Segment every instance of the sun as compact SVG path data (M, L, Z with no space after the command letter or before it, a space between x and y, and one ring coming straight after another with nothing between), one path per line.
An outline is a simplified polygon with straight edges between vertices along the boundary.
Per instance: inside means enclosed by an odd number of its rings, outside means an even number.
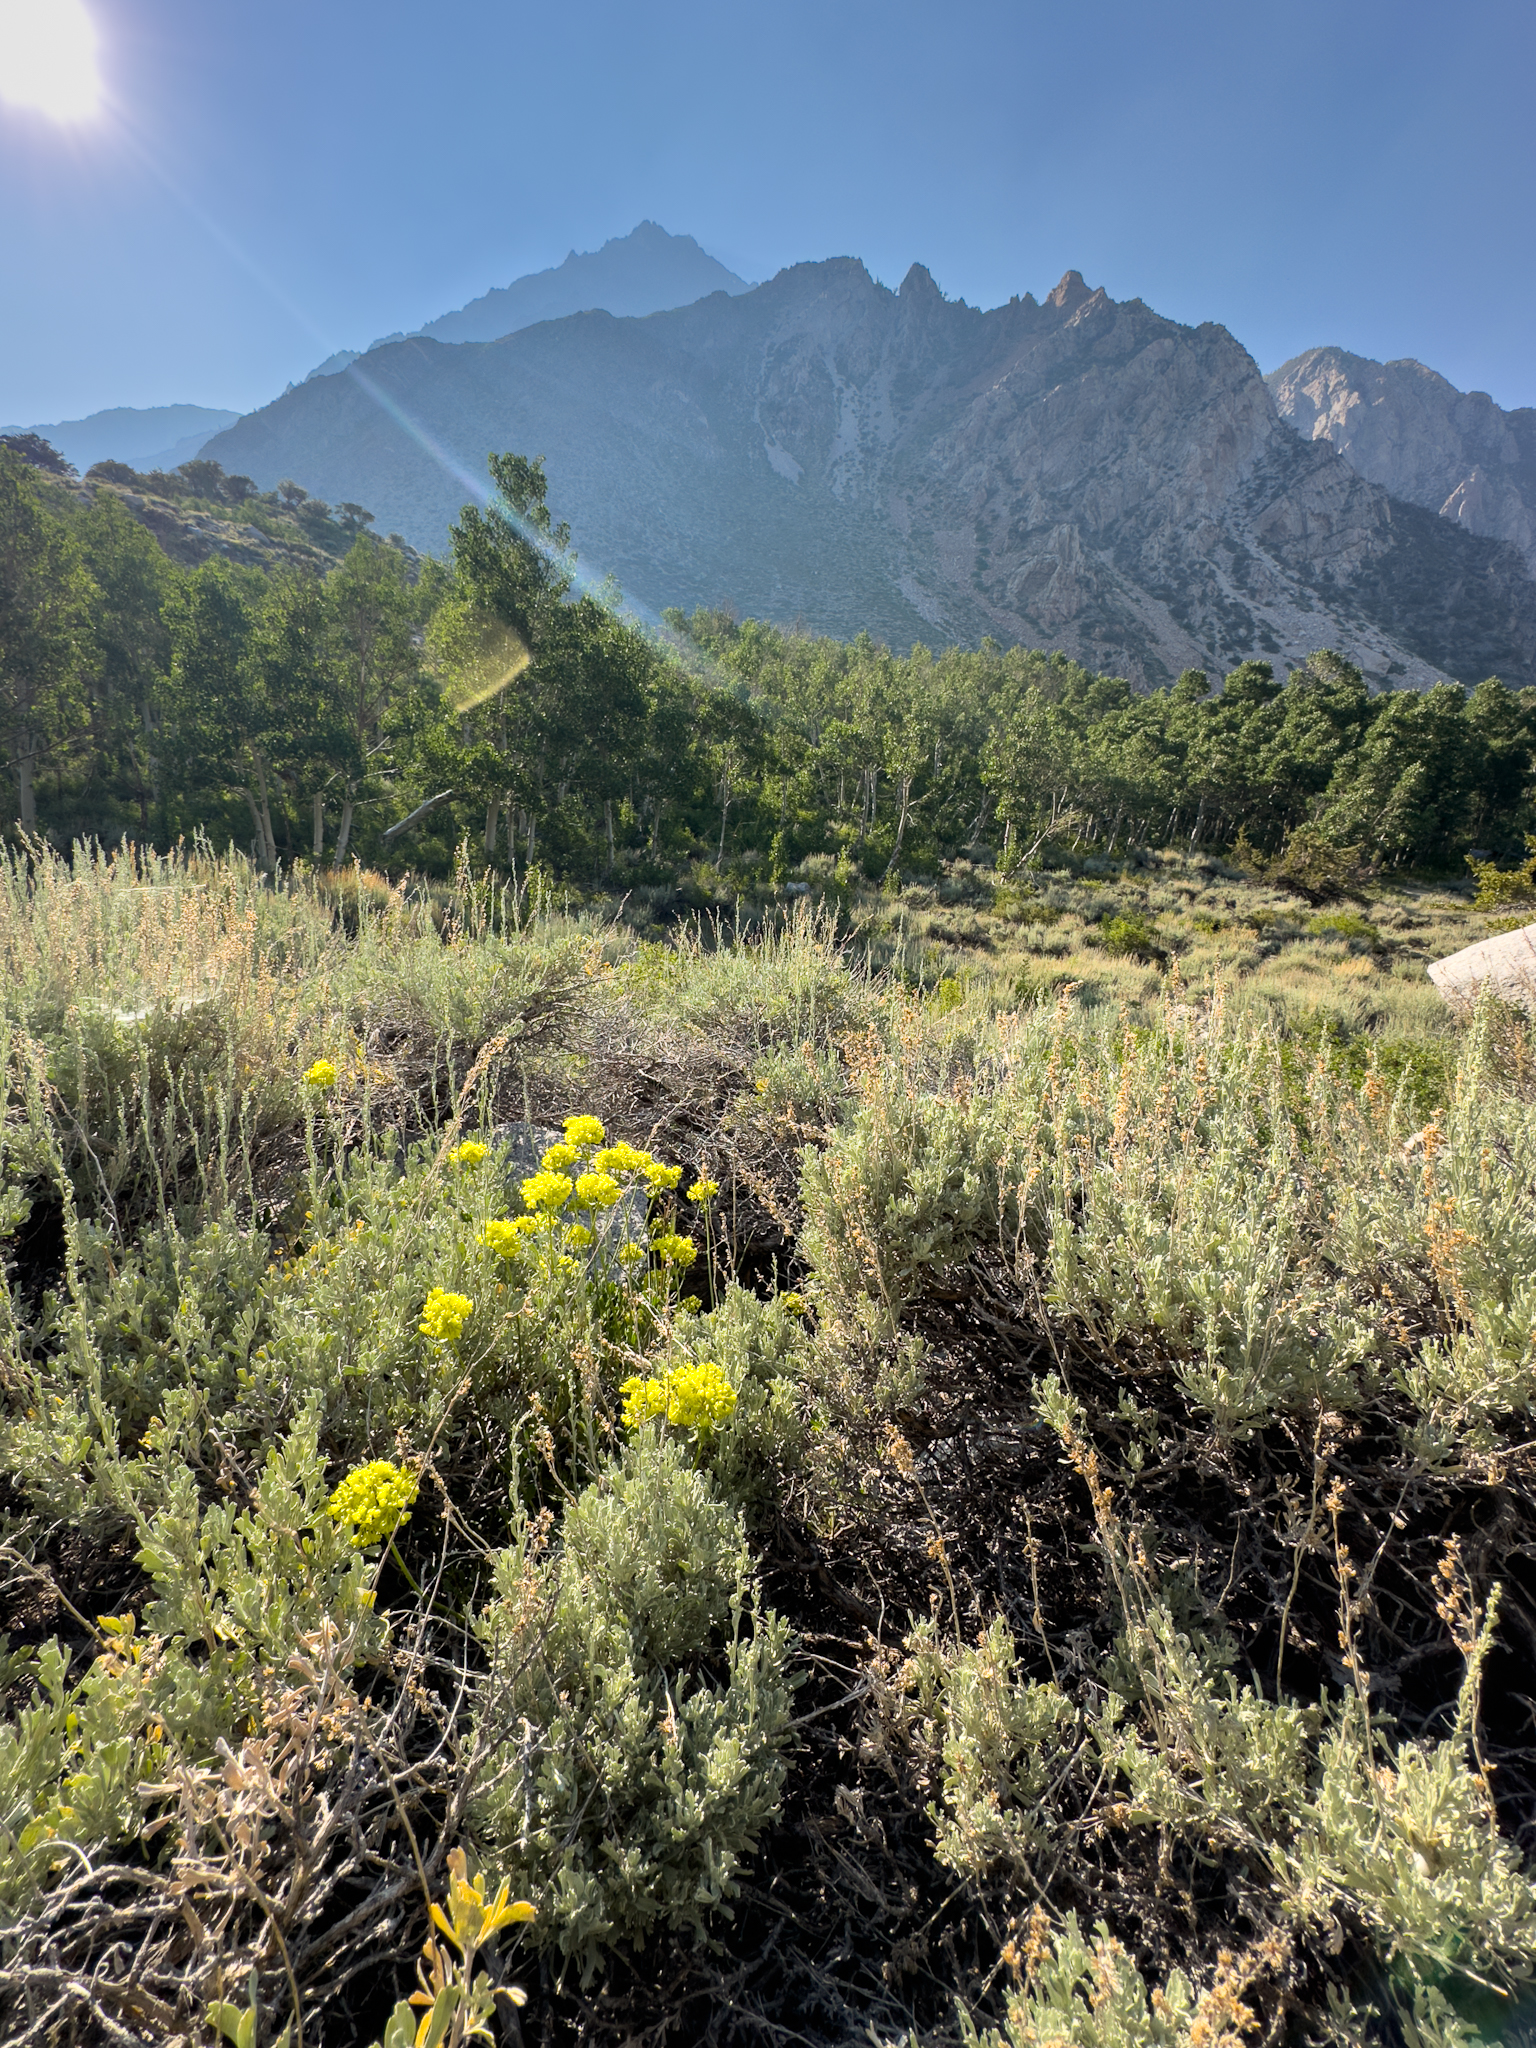
M0 0L0 101L36 109L61 122L88 119L97 112L100 102L100 83L96 62L97 37L93 22L81 0Z

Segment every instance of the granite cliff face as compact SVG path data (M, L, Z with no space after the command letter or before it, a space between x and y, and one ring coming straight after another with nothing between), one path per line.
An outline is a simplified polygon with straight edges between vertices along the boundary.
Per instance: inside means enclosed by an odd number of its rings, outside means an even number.
M1436 512L1471 531L1516 546L1536 575L1536 407L1504 411L1486 392L1463 393L1437 373L1411 358L1382 363L1333 348L1316 348L1291 360L1266 378L1280 412L1306 439L1326 439L1364 476L1397 497Z
M266 485L290 474L327 498L361 501L419 546L436 548L492 448L545 455L556 516L568 518L584 561L648 605L714 603L846 635L867 628L897 644L992 636L1055 648L1150 683L1194 664L1218 671L1251 654L1291 661L1329 643L1384 681L1422 685L1441 674L1536 683L1536 588L1515 551L1387 495L1320 440L1304 440L1281 418L1252 357L1220 326L1183 327L1136 301L1118 305L1070 272L1042 304L1028 296L986 313L945 300L920 266L892 293L851 258L793 267L758 289L635 320L586 313L474 345L414 339L375 350L342 374L306 383L211 442L206 453Z

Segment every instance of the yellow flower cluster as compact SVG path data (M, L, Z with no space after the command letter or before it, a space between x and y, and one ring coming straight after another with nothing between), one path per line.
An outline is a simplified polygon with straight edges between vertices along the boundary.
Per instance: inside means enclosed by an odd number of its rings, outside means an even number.
M488 1221L480 1235L480 1243L497 1255L509 1259L515 1256L523 1239L537 1228L536 1219L530 1215L513 1219L500 1218Z
M719 1192L718 1183L712 1180L701 1178L693 1183L686 1191L688 1200L695 1203L703 1203Z
M550 1214L564 1206L573 1191L573 1183L569 1176L546 1168L524 1180L522 1184L523 1199L529 1209Z
M447 1164L468 1168L472 1168L478 1165L487 1157L488 1148L484 1143L471 1140L462 1143L450 1150L447 1156Z
M586 1211L615 1207L626 1192L620 1176L643 1178L651 1197L677 1188L683 1169L657 1160L650 1153L622 1141L604 1146L605 1129L598 1117L575 1114L564 1121L565 1137L543 1153L539 1170L521 1182L522 1199L529 1210L551 1219L569 1206ZM698 1183L705 1196L716 1191L714 1183ZM589 1226L575 1223L573 1230L585 1232Z
M621 1141L596 1153L592 1163L596 1170L612 1173L641 1171L654 1163L650 1154Z
M419 1327L420 1333L443 1342L456 1342L460 1336L463 1326L473 1309L473 1301L464 1295L434 1287L426 1298Z
M328 1090L334 1087L337 1081L337 1070L334 1064L326 1059L317 1059L302 1076L304 1085L320 1090Z
M697 1255L697 1249L692 1239L675 1232L662 1232L652 1238L651 1249L665 1264L683 1267L691 1266Z
M626 1397L622 1417L625 1427L635 1430L652 1418L663 1418L669 1426L706 1432L730 1417L737 1404L737 1393L719 1367L711 1361L702 1361L650 1378L632 1377L623 1383L619 1391Z
M352 1546L358 1549L389 1539L410 1517L408 1511L419 1495L419 1481L414 1474L387 1461L375 1460L350 1472L337 1486L326 1506L332 1521L353 1526Z

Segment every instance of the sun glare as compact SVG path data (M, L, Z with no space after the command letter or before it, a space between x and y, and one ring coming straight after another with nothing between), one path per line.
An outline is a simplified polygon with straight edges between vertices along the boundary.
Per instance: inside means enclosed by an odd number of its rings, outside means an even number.
M87 119L97 111L101 97L96 61L97 38L93 22L81 0L0 0L0 101L36 109L61 122Z

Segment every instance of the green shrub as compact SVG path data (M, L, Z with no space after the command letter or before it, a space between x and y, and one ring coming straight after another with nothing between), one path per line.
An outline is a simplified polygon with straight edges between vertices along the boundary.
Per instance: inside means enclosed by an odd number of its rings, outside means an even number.
M1056 1686L1020 1680L1016 1644L1006 1624L999 1616L973 1646L944 1647L932 1622L920 1623L907 1640L901 1685L913 1708L906 1735L925 1752L929 1779L937 1789L926 1810L935 1827L938 1860L958 1876L977 1884L999 1870L1021 1877L1045 1838L1043 1799L1052 1776L1059 1771L1076 1710Z
M1083 1938L1075 1914L1069 1914L1059 1933L1034 1934L1028 1969L1008 1998L1004 2028L978 2030L967 2014L961 2014L962 2040L971 2048L1139 2048L1207 2048L1237 2048L1256 2020L1248 2008L1230 2005L1199 2013L1188 1977L1176 1969L1151 1996L1131 1957L1101 1922L1090 1945Z
M1467 857L1467 864L1478 884L1473 909L1488 912L1497 912L1536 905L1536 836L1527 834L1526 839L1527 859L1513 870L1500 870L1494 862Z
M756 1511L773 1505L799 1459L805 1438L804 1388L808 1348L804 1308L797 1297L780 1294L764 1299L734 1284L725 1288L715 1309L678 1329L673 1340L683 1355L715 1360L738 1397L732 1413L711 1433L701 1461L720 1493L753 1520Z
M1027 890L1010 886L994 890L991 906L994 915L1024 927L1034 926L1048 927L1060 921L1063 912Z
M1113 954L1149 961L1166 959L1166 952L1153 924L1137 913L1120 913L1104 919L1092 935L1099 946Z
M1381 950L1384 944L1380 929L1356 913L1336 911L1314 917L1311 921L1311 930L1320 936L1341 938L1353 945L1363 945L1374 951Z
M922 1094L898 1085L880 1089L822 1152L803 1152L801 1190L805 1218L800 1245L829 1304L842 1314L857 1314L859 1302L870 1303L885 1328L893 1328L907 1304L926 1280L938 1280L981 1243L1012 1237L1012 1216L999 1173L1007 1132L995 1099Z
M26 1908L53 1873L74 1868L64 1844L86 1850L131 1844L157 1810L174 1823L177 1772L214 1761L219 1743L259 1732L291 1680L283 1675L302 1650L341 1670L379 1654L388 1630L371 1603L374 1569L325 1513L327 1485L312 1411L270 1452L249 1506L202 1505L191 1469L173 1454L158 1462L128 1502L154 1594L142 1613L99 1620L100 1651L79 1681L69 1682L68 1659L55 1640L9 1661L8 1683L31 1686L31 1698L10 1722L0 1723L0 1894L12 1910Z
M536 1934L590 1982L608 1950L620 1943L638 1948L662 1928L705 1938L711 1913L730 1915L740 1867L779 1808L789 1716L788 1632L777 1616L758 1608L739 1516L720 1502L679 1444L653 1428L641 1431L617 1466L578 1497L567 1513L558 1555L545 1565L524 1541L504 1554L497 1569L498 1597L480 1619L490 1665L477 1714L492 1777L477 1806L478 1824L518 1886L540 1901Z

